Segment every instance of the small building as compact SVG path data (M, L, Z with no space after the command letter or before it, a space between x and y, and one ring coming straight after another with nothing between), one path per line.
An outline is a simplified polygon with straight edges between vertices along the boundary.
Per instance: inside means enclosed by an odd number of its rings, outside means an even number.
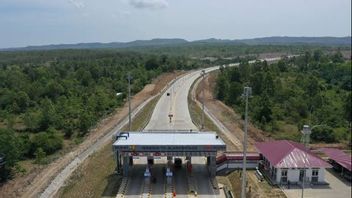
M319 150L324 153L328 158L329 163L332 164L333 168L338 172L344 177L350 181L351 181L352 175L351 171L352 169L351 164L352 162L351 155L349 155L342 151L338 149L330 148L323 148Z
M260 142L256 143L255 146L261 156L261 160L259 164L259 169L270 179L271 183L276 184L301 184L304 178L304 183L321 184L325 184L325 168L329 168L332 166L311 152L302 144L291 141L285 140L277 140L279 141Z

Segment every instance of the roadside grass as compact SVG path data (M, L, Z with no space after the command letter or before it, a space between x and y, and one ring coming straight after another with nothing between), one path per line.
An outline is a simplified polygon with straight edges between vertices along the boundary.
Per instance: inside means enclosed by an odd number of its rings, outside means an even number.
M300 140L301 134L297 126L283 121L278 121L276 122L277 128L277 130L271 133L272 137L275 139L287 139L291 140L298 141Z
M253 170L247 170L247 176L248 180L247 185L247 197L269 197L267 198L274 197L278 197L282 198L286 197L284 193L277 187L272 187L269 183L264 180L263 182L254 181L253 177L257 177L255 175L255 171ZM241 197L241 172L243 171L239 170L241 171L234 171L227 176L228 179L231 184L230 188L234 194L235 197Z
M111 197L116 197L121 181L122 177L117 175L114 173L116 165L114 154L112 148L112 141L100 150L96 152L88 159L74 172L70 178L66 183L64 187L61 188L55 197L71 198L104 197L110 198ZM137 131L141 130L145 127L148 122L159 97L156 97L147 104L135 117L132 121L132 130ZM122 130L128 130L128 126L124 126Z
M131 127L131 131L139 131L141 130L147 125L155 107L160 97L161 96L158 96L150 101L135 117L132 121ZM127 131L128 129L128 124L122 128L122 131Z
M112 150L111 144L107 144L103 149L95 153L74 172L65 186L57 193L57 197L69 198L74 197L115 197L117 193L121 180L121 177L114 174L115 162Z
M198 128L201 128L202 110L196 103L192 98L192 92L195 87L197 81L199 81L199 79L197 79L191 86L191 87L188 94L188 98L189 110L192 121ZM209 131L213 131L217 133L218 134L220 134L220 130L218 128L210 119L207 115L204 115L204 130ZM197 87L196 88L197 90Z
M189 109L192 121L193 121L196 126L200 128L201 126L202 113L202 109L191 99L189 97ZM204 118L204 125L205 131L214 131L218 133L220 133L220 132L216 125L209 119L207 115L205 115Z
M189 92L188 97L189 110L191 118L193 122L199 129L201 128L202 110L196 103L192 98L192 90L193 90L196 83L193 83ZM219 129L207 115L204 115L204 131L212 131L216 132L219 136L225 143L229 148L226 150L232 150L230 151L237 150L235 145L232 144L230 140L227 139L227 138Z
M236 150L236 146L234 146L232 145L230 140L227 139L227 138L210 119L207 115L204 115L204 130L202 131L212 131L216 132L219 137L223 140L228 147L227 151L228 150L229 150L233 151ZM196 103L196 102L192 100L190 95L189 93L188 102L189 106L189 110L193 123L199 128L201 128L202 110ZM191 90L193 89L193 85L192 84Z

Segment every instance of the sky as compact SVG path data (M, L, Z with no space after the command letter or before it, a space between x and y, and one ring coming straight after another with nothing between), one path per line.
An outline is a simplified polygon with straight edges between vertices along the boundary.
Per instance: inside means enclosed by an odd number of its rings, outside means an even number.
M156 38L182 38L190 41L210 38L229 39L237 39L273 36L351 36L351 0L0 0L0 48L19 47L31 45L61 44L95 42L123 42Z

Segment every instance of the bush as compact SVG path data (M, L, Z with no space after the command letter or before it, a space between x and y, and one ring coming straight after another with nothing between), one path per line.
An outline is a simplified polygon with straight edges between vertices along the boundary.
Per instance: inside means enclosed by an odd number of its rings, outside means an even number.
M16 164L16 163L19 159L21 154L20 149L19 143L13 131L8 129L1 129L0 127L0 154L4 156L5 156L5 161L6 161L5 165L0 173L0 181L5 180L10 176L11 170Z
M32 148L31 150L33 155L38 149L38 148L42 148L45 153L47 154L51 154L58 150L62 148L63 144L63 138L60 136L58 134L55 129L50 129L46 132L41 132L35 135L32 140Z
M45 162L45 158L46 154L42 148L38 148L35 152L34 154L35 156L35 163L40 164L46 163Z
M322 142L331 143L336 142L336 139L335 134L332 128L330 127L320 127L312 130L311 138L313 142Z

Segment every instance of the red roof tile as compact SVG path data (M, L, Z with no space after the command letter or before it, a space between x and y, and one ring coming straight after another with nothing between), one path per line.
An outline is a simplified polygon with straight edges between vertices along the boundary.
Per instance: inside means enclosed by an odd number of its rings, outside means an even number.
M273 166L277 168L301 168L305 167L314 168L327 168L332 166L327 163L304 147L304 145L292 141L284 140L279 140L277 141L262 142L258 142L254 145L262 155L266 157Z
M330 148L321 148L323 149L319 149L324 153L325 153L328 157L336 162L350 171L351 171L351 155L349 155L342 151L338 149Z

